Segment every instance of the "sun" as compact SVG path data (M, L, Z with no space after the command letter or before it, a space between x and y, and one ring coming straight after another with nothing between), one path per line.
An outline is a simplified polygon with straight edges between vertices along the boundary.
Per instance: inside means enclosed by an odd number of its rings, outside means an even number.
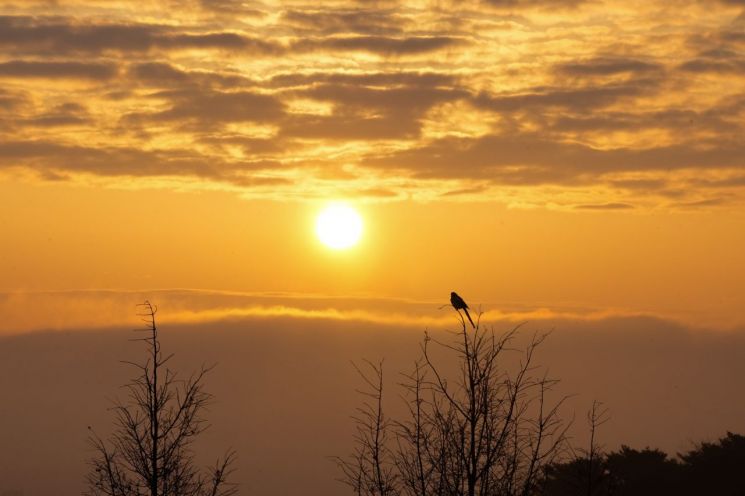
M356 210L346 204L340 203L335 203L326 207L318 216L316 222L316 233L320 241L328 247L336 250L347 249L357 244L361 238L363 226L362 219Z

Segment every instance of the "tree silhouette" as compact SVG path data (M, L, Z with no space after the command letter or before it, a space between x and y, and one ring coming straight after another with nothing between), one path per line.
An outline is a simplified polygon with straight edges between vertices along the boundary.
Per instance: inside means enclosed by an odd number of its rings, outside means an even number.
M598 452L593 459L592 473L596 474L592 488L592 494L599 496L654 496L664 494L686 495L691 494L709 494L709 491L699 492L689 492L683 483L683 466L663 452L655 449L646 448L640 451L623 445L620 450L608 453ZM547 478L543 495L548 496L574 496L587 492L588 464L588 456L579 456L567 462L555 464L547 470ZM714 492L710 494L725 494Z
M211 368L203 367L184 381L165 365L173 355L163 356L156 326L156 307L146 301L140 305L142 312L138 313L145 325L139 332L145 333L146 337L133 339L147 344L147 358L144 363L125 362L137 368L137 376L124 386L128 396L125 401L116 400L113 407L115 430L108 440L101 439L90 426L89 441L95 453L89 461L90 469L86 477L90 496L232 496L236 491L236 486L228 481L236 454L230 450L206 472L199 469L193 459L192 445L197 436L207 429L208 425L202 415L212 396L204 390L203 380Z
M390 435L391 426L383 411L383 363L375 364L365 360L370 372L364 371L355 365L355 368L365 384L366 388L358 391L365 399L363 403L352 417L356 428L354 453L347 459L335 458L342 473L342 482L348 484L357 496L397 496L400 492L398 485L399 476L396 470L396 458L388 443Z
M745 436L728 432L726 436L715 442L705 442L698 444L696 448L684 454L679 455L682 460L684 473L683 481L686 489L683 494L712 494L745 495L745 482L742 476L742 471L745 466Z
M602 447L597 441L598 428L604 424L609 420L609 413L607 408L603 407L602 402L594 400L590 409L587 413L587 421L590 432L589 445L584 454L586 461L586 495L591 496L601 493L608 484L607 478L610 472L604 465L602 455Z
M647 448L640 450L633 449L623 445L619 451L609 453L606 457L606 465L609 473L613 480L614 496L656 496L662 494L685 494L680 486L682 472L680 464L674 460L669 458L667 454L659 450Z
M347 483L358 496L489 496L493 495L528 496L536 492L544 468L555 461L565 446L566 424L559 418L559 409L565 398L550 402L551 391L558 381L536 373L533 356L547 335L537 333L522 351L510 347L517 334L517 328L501 336L478 325L469 333L461 317L461 329L452 343L438 341L426 334L421 347L422 356L410 374L406 374L402 384L408 407L408 417L397 421L388 421L383 412L383 365L371 365L367 374L361 372L368 389L361 391L367 399L354 418L357 426L354 454L347 458L335 458L342 472L341 481ZM434 359L433 346L455 356L458 366L457 371L448 372ZM507 355L519 353L520 361L513 371L508 370L503 363Z

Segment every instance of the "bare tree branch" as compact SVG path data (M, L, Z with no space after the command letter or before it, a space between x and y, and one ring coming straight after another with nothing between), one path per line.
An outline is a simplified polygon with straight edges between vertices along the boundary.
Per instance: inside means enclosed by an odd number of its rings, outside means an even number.
M501 335L481 327L479 314L478 324L472 332L461 318L461 328L453 342L439 342L426 333L421 346L422 358L416 362L412 372L403 375L401 385L407 408L407 417L390 423L395 435L392 448L386 444L386 435L376 436L389 428L382 411L382 365L368 364L373 372L369 376L359 371L367 388L360 392L368 398L354 418L358 428L355 451L349 458L336 460L342 471L342 480L355 490L355 494L370 496L389 494L412 496L527 496L539 494L544 468L559 458L565 450L567 425L560 417L560 409L566 397L552 399L557 380L536 373L535 353L549 334L535 334L522 350L511 347L519 327ZM440 366L432 351L433 345L456 357L458 367L455 372ZM505 358L516 353L521 357L518 366L511 371L504 366ZM385 485L376 484L381 474L385 474Z
M201 415L213 397L204 390L204 379L211 367L202 367L186 380L180 380L174 372L164 366L173 355L163 356L156 323L157 308L145 300L138 315L146 326L138 331L148 333L147 337L133 339L146 343L148 357L144 363L124 362L135 367L138 375L123 387L127 392L125 400L114 400L113 410L115 430L107 442L90 429L89 442L94 452L86 479L88 486L87 494L91 496L232 496L238 489L229 481L236 455L230 450L205 473L195 466L191 447L194 440L209 426Z

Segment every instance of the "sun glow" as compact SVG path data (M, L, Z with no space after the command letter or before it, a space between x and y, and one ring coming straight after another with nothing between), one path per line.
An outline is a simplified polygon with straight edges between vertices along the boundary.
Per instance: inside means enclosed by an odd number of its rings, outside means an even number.
M328 206L318 215L316 222L316 233L319 239L322 243L330 248L338 250L349 248L357 244L362 234L362 220L359 214L351 207L345 204L336 203Z

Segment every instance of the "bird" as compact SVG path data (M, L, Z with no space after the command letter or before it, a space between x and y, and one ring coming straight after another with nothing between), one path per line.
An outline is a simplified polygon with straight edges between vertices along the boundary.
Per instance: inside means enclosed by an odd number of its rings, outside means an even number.
M457 310L463 310L466 316L474 329L475 325L468 311L468 306L464 300L457 293L453 291L450 296L450 301L453 307Z

